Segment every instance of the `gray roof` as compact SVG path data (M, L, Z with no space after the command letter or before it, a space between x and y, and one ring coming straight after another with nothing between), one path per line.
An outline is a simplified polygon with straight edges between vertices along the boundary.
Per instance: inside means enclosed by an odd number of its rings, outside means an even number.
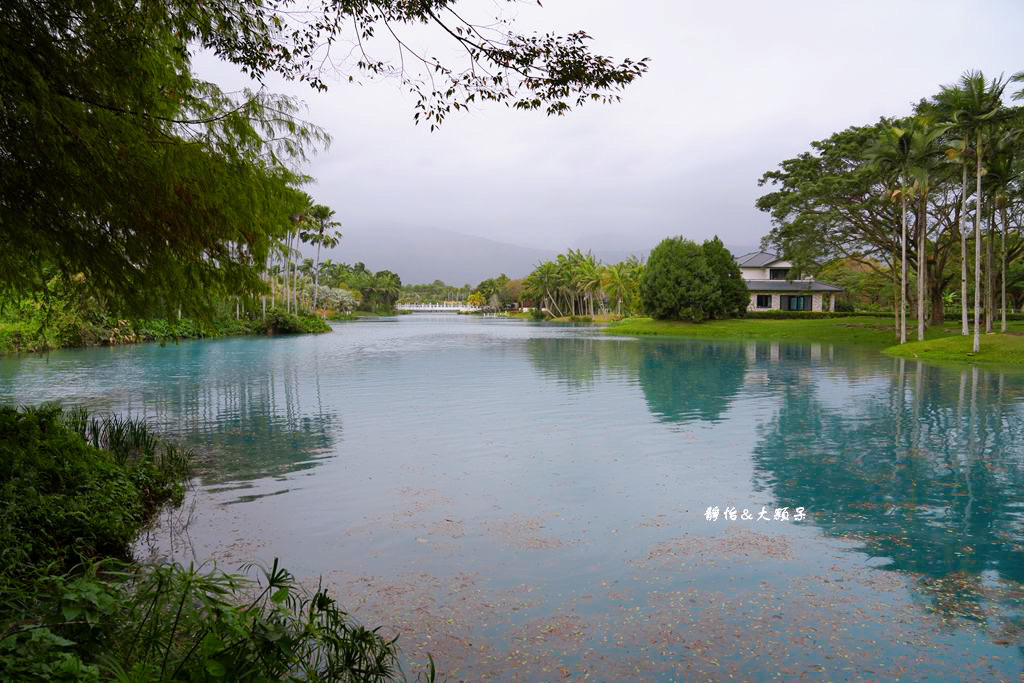
M842 288L812 280L795 280L791 282L783 280L744 280L749 291L758 292L796 292L800 291L823 292L838 292L845 290Z
M766 252L753 252L735 258L740 267L747 267L756 268L765 267L782 259L778 255Z

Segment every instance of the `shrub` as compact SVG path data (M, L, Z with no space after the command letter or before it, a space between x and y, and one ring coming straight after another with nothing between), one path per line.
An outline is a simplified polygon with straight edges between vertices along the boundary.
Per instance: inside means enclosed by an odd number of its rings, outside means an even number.
M329 325L318 317L308 315L298 316L275 307L267 311L266 318L262 323L263 331L268 334L309 333L330 331Z
M37 408L0 408L0 679L24 681L172 680L177 681L387 681L399 676L396 639L356 624L321 587L309 592L275 561L255 583L246 577L169 564L141 566L127 562L129 545L160 503L180 499L180 484L189 469L189 454L157 438L142 421L113 417L98 420L82 410L66 410L50 405Z
M749 311L744 315L748 318L761 319L820 319L854 317L879 317L892 316L891 312L887 313L868 312L814 311Z
M183 492L181 481L188 469L191 454L154 437L143 422L122 418L90 419L78 410L66 413L54 405L19 410L0 405L0 587L19 581L43 566L63 571L86 559L110 556L127 559L129 545L148 516L167 500L179 499Z

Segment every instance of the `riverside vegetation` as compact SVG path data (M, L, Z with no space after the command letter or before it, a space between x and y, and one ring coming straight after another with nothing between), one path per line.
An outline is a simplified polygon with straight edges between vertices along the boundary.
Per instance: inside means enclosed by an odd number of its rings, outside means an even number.
M20 351L42 351L59 348L120 344L153 341L164 342L182 339L265 334L315 333L330 331L329 326L318 317L304 313L295 314L276 306L243 310L239 301L223 301L202 318L133 318L111 312L112 304L93 294L81 279L55 276L48 281L46 291L31 297L0 300L0 353Z
M404 55L401 32L428 23L469 53L469 63L449 70L426 54L417 69L405 58L399 71L387 55L366 55L337 66L369 76L396 76L419 96L414 117L435 129L451 111L483 99L559 115L590 101L610 102L647 68L646 60L615 60L590 52L587 33L522 35L506 22L486 28L467 23L445 3L267 3L250 0L229 3L11 0L0 18L0 243L18 247L0 249L0 346L10 350L240 333L325 330L327 324L301 311L319 311L326 294L319 251L337 241L332 209L316 204L301 188L312 181L300 168L329 138L323 129L300 118L301 102L262 88L269 74L327 89L321 46L366 37L383 24ZM354 625L322 590L305 595L278 565L267 569L254 597L236 577L176 567L141 567L128 562L128 544L157 506L178 499L187 457L130 421L101 421L49 408L0 409L2 540L0 677L18 680L383 680L395 675L395 641ZM240 69L257 87L226 91L193 72L191 58L203 51ZM316 247L310 284L300 278L300 241ZM401 287L397 279L381 273L374 294L381 302ZM438 88L423 89L427 69Z
M141 565L130 561L130 544L163 504L180 504L194 454L155 436L143 421L115 417L97 418L82 410L46 405L19 409L0 405L0 679L34 681L79 680L385 681L402 675L397 663L397 640L356 624L323 589L305 590L279 563L258 570L258 578L169 564Z

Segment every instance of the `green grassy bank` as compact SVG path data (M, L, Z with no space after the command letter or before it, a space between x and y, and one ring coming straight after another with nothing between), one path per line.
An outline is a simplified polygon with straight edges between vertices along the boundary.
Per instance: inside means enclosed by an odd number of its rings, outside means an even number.
M981 335L980 353L973 353L973 336L958 335L887 347L884 351L887 355L933 363L951 365L980 364L995 367L1012 367L1024 369L1024 336L1019 328L1016 334L1001 334ZM1010 330L1015 327L1011 323Z
M699 339L739 339L852 343L884 347L891 345L898 339L893 330L892 317L854 317L819 319L751 319L745 318L709 321L698 323L655 320L651 318L631 318L609 325L606 329L607 334L632 336L666 336ZM929 335L941 334L941 330L931 329Z
M607 334L629 336L658 336L700 339L742 339L855 344L875 347L891 355L945 363L986 363L1024 366L1024 321L1011 321L1008 335L983 335L981 354L970 355L970 338L961 337L959 323L951 321L927 329L925 341L899 345L892 318L887 316L855 316L848 317L805 319L767 319L745 318L692 323L677 321L661 321L648 318L631 318L610 325L604 330ZM916 325L908 320L909 337L916 338Z

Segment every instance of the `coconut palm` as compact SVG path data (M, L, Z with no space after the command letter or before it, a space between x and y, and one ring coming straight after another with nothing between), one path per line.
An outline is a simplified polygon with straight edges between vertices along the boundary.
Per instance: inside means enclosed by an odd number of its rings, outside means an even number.
M586 312L590 315L594 316L594 293L600 287L601 281L599 264L591 252L584 254L578 250L573 258L572 275L573 282L580 298L581 313ZM587 309L583 307L586 301Z
M991 126L1001 118L1005 111L1002 105L1002 95L1008 83L1001 77L988 82L981 71L969 71L962 75L960 82L955 86L944 86L939 99L948 103L952 112L952 122L965 133L965 140L974 139L976 184L975 194L976 200L975 217L975 278L974 333L973 349L976 354L980 349L981 244L981 230L980 225L983 203L981 180L984 170L984 142Z
M946 125L933 125L924 117L917 117L911 121L907 128L910 139L908 175L914 179L913 192L918 203L917 214L918 222L917 237L918 331L918 341L923 340L925 331L925 305L927 273L928 198L935 178L941 175L941 162L943 155L940 146L940 139L950 127Z
M998 211L1002 228L1000 235L1000 260L1001 289L1000 303L1001 319L1000 332L1007 332L1006 311L1007 234L1009 221L1007 214L1007 209L1011 194L1021 175L1019 156L1022 138L1022 130L1016 126L1007 126L994 132L990 149L990 159L987 176L993 191L993 208Z
M312 307L315 312L317 305L317 294L319 283L320 249L324 246L330 248L336 246L341 235L332 229L341 226L341 223L330 220L336 213L327 206L317 204L310 207L307 211L307 215L315 225L316 230L303 231L300 236L303 242L317 244L316 256L313 268L314 276L313 299Z
M952 162L960 164L962 174L960 195L961 205L959 219L961 274L961 333L964 337L970 334L968 307L967 232L965 223L968 210L968 191L967 186L968 168L974 164L973 152L967 138L951 140L946 151L947 158Z
M621 317L623 299L627 296L628 284L628 272L626 262L615 264L603 266L601 272L601 285L609 301L614 300L616 303L616 314Z
M891 198L901 202L901 269L900 292L900 344L907 343L906 319L907 259L907 200L911 182L912 154L912 134L910 130L892 125L886 125L882 129L878 139L868 151L868 157L873 166L886 176L896 181L900 188L891 193Z
M559 285L559 279L558 266L553 262L548 261L540 263L526 279L525 283L526 291L531 298L542 301L546 299L556 316L561 317L562 313L555 298Z

